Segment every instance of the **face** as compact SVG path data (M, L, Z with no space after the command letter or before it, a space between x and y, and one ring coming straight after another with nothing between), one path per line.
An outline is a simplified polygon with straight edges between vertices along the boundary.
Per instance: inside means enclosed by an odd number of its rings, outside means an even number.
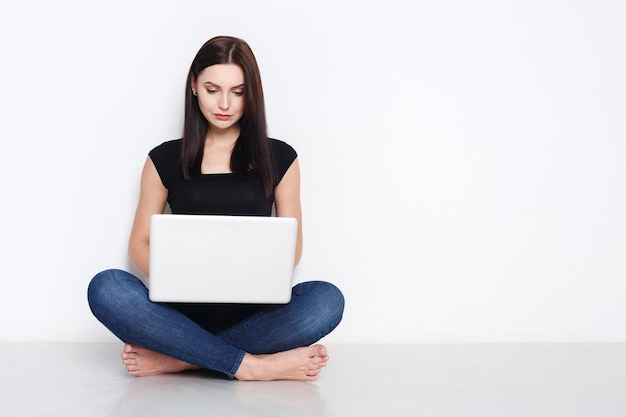
M232 64L217 64L205 68L192 83L192 88L196 92L200 109L212 130L227 130L238 126L238 122L244 114L244 73L238 65Z

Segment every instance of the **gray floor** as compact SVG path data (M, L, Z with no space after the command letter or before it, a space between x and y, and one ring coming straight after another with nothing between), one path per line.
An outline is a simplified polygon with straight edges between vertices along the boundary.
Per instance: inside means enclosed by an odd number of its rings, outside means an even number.
M241 416L428 416L576 417L581 416L597 417L626 416L626 344L479 344L417 345L329 345L331 360L317 382L251 382L229 381L213 374L200 372L142 378L128 377L118 358L122 344L44 344L0 343L0 416L22 417L31 416L193 416L198 415Z

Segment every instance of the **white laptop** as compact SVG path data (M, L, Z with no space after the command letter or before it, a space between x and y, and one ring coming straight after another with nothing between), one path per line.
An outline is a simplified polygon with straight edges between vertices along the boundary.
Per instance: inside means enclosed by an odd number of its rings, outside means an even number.
M244 303L285 303L290 302L298 226L295 218L273 217L194 215L158 214L151 217L150 232L150 276L148 281L149 297L152 301L161 302Z

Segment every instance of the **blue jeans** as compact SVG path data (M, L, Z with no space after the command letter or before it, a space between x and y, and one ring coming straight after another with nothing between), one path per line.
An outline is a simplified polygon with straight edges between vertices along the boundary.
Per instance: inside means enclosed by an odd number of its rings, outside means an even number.
M285 305L191 304L156 303L149 300L147 289L136 276L121 270L105 270L95 276L89 284L88 299L90 307L96 318L121 340L204 368L222 372L232 379L238 369L246 352L254 354L273 353L313 344L333 330L341 320L345 301L340 290L330 283L319 281L301 283L292 288L292 300Z

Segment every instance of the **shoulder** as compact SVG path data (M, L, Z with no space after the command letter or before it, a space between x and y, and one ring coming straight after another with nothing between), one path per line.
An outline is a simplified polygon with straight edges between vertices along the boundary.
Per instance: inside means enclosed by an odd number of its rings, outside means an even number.
M173 163L177 163L179 156L182 140L178 139L164 142L154 148L149 152L149 156L157 167L162 166L167 166Z
M273 160L275 180L275 185L277 185L291 165L297 157L297 153L293 147L285 142L280 140L270 138Z
M175 139L177 140L172 140L164 142L152 149L149 154L150 156L157 155L155 156L173 155L177 156L180 150L182 139Z
M165 187L170 188L172 182L179 176L178 161L182 139L177 139L164 142L154 148L149 152L149 156L154 164Z
M279 160L284 159L288 159L290 164L297 157L297 153L293 147L285 142L277 139L270 138L271 146L274 157Z

